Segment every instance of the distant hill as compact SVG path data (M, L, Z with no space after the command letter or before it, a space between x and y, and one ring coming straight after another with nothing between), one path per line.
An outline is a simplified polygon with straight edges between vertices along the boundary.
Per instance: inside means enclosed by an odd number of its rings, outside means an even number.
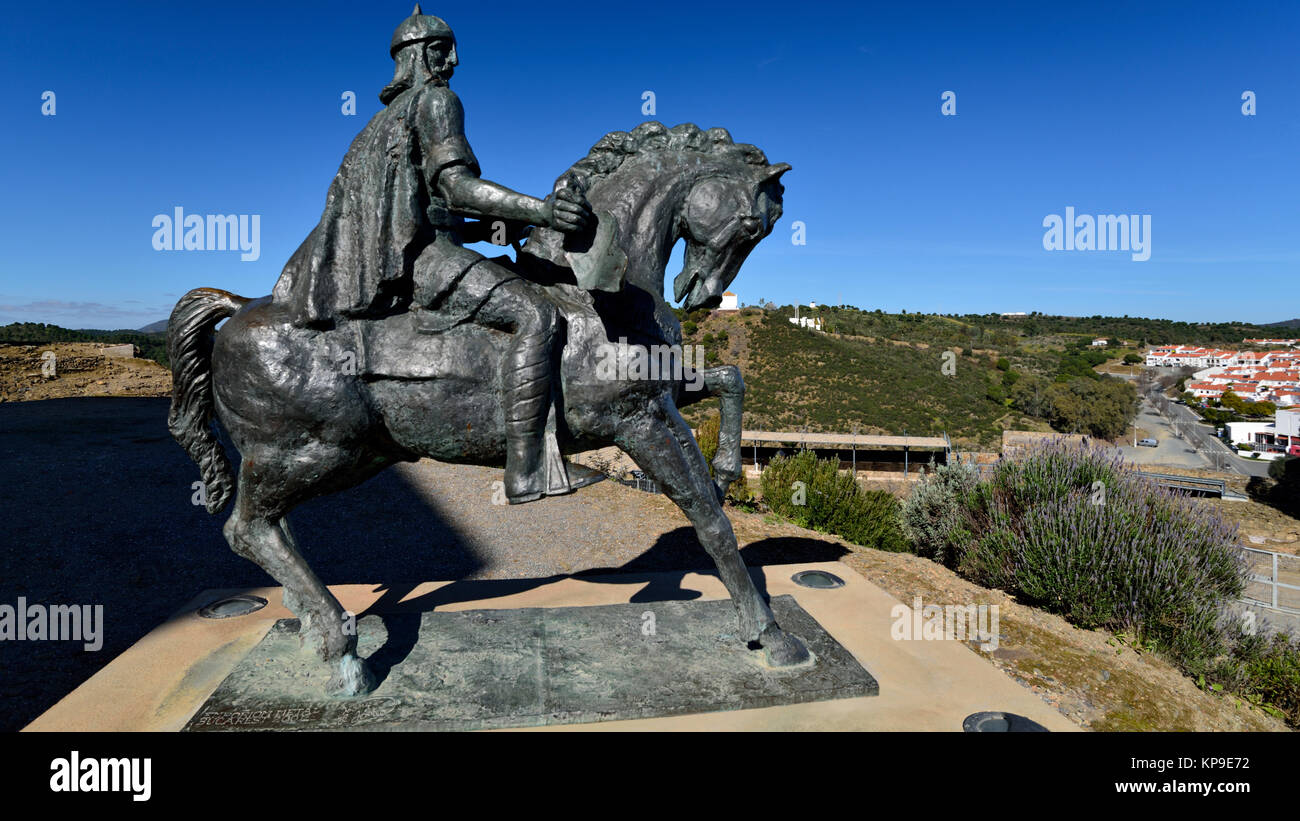
M165 333L168 327L169 320L163 319L138 329L142 333Z
M145 333L134 330L69 329L44 323L12 323L0 327L0 344L37 345L59 342L131 343L137 347L139 358L152 360L170 369L165 336L158 333Z
M1273 323L1268 323L1262 327L1277 328L1300 328L1300 317Z

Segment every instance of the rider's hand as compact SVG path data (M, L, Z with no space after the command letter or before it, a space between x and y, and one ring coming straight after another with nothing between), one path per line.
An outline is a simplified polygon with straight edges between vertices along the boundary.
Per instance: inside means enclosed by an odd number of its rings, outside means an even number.
M592 209L583 192L577 188L563 186L556 189L552 196L547 198L550 211L550 227L564 233L576 233L585 229L594 219Z

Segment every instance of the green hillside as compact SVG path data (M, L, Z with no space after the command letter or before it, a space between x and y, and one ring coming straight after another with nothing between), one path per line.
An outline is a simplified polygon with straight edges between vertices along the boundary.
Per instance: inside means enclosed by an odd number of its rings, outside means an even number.
M1089 345L1102 329L1137 331L1154 337L1164 323L1158 320L1041 318L1037 325L994 317L960 317L863 311L852 307L800 309L800 315L822 318L825 334L792 325L793 306L770 309L747 308L738 313L696 312L682 319L687 344L703 345L709 364L733 363L742 367L747 389L744 427L754 429L850 432L856 424L862 433L949 435L958 446L973 449L997 449L1003 429L1057 430L1110 437L1122 434L1132 417L1135 391L1127 381L1104 376L1095 369L1135 349L1133 334L1115 339L1116 347L1099 350ZM713 400L685 409L686 418L697 423L717 405ZM1230 333L1217 326L1212 333Z

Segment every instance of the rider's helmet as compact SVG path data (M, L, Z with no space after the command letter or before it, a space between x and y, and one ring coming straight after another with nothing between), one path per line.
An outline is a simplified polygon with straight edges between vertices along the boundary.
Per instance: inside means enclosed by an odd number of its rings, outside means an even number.
M439 17L423 14L420 6L417 2L411 15L400 24L395 31L390 46L390 55L395 58L400 49L410 44L438 39L450 40L453 59L455 55L455 37L449 25Z

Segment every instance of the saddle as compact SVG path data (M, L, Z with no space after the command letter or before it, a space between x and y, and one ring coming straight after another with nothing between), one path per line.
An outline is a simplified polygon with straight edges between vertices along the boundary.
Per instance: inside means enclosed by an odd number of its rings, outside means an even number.
M446 319L435 311L414 309L383 318L350 320L356 340L357 374L371 378L418 379L481 379L484 371L483 363L488 356L499 356L506 332L493 329L468 321L448 327ZM603 329L603 324L596 313L593 299L586 291L567 283L538 286L557 308L566 326L558 335L557 345L562 349L568 340Z
M379 319L352 320L356 342L358 375L371 379L431 380L436 379L456 379L472 382L482 380L485 372L484 363L503 356L507 333L468 322L443 330L444 322L422 308ZM556 432L561 379L554 379L543 441L547 495L561 495L603 479L603 474L565 462ZM603 327L588 293L572 285L555 284L542 287L565 320L565 328L559 333L557 345L562 348L569 338L598 331Z

